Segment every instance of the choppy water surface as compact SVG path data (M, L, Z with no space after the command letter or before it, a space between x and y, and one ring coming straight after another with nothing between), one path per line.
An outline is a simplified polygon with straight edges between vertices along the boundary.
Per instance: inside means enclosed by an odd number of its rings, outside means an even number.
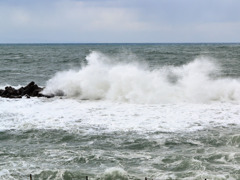
M85 175L92 179L143 179L147 177L154 179L240 179L240 70L240 44L234 44L89 44L59 45L0 45L0 88L7 85L22 86L33 80L39 85L46 87L43 93L59 95L51 99L42 98L20 99L0 99L0 179L28 179L31 173L34 179L85 179Z

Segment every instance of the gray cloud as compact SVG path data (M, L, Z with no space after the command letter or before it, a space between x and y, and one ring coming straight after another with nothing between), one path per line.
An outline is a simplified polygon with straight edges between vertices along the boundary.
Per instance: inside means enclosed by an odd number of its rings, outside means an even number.
M239 42L240 40L238 33L240 29L240 12L237 7L240 7L240 1L236 0L139 0L65 0L37 1L24 0L20 1L14 0L4 0L0 2L0 39L1 43L16 42L109 42L207 42Z

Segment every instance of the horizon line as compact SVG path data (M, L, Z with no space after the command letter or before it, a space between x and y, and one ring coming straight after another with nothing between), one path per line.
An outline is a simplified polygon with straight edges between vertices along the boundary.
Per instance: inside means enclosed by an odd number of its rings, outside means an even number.
M87 44L240 44L240 42L82 42L84 43L78 42L20 42L2 43L0 41L0 45L27 45L36 44L34 45L40 44L38 45L44 44L42 45L51 44L69 44Z

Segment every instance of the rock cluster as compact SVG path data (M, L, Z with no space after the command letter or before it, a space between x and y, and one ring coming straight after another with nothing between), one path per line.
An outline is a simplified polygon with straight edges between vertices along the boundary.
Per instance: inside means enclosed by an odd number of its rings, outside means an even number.
M24 96L28 98L33 97L45 97L50 98L54 96L50 96L41 94L41 92L44 88L39 87L35 82L30 82L27 86L16 89L10 86L5 87L5 89L4 90L0 89L0 97L9 98L22 98Z

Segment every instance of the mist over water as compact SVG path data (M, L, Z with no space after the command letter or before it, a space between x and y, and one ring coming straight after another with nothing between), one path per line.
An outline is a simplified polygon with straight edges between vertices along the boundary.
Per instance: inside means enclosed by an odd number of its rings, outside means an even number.
M240 125L240 78L240 44L106 44L76 45L0 45L0 87L3 88L7 85L24 86L32 80L41 86L45 86L44 93L58 95L52 99L40 98L6 99L0 97L0 179L7 180L29 179L29 174L33 174L33 179L52 179L56 180L85 179L85 175L92 179L100 180L115 179L125 180L130 179L139 180L147 177L153 179L240 179L240 153L239 149L240 137L239 133Z

